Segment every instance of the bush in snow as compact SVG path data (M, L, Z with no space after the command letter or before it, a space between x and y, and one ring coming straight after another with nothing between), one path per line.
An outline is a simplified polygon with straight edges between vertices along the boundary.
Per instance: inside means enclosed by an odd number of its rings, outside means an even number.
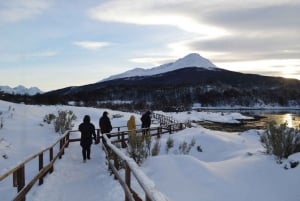
M300 133L299 129L289 128L287 126L287 122L278 126L275 122L271 122L268 126L266 130L261 136L260 140L265 149L267 154L273 154L281 161L282 158L286 158L290 155L297 152L300 152Z
M190 151L193 146L194 146L196 142L195 138L192 138L191 142L189 144L185 141L180 144L179 145L179 153L182 154L189 154Z
M45 115L45 116L43 120L45 122L49 124L51 124L54 119L55 121L56 117L53 113L52 113Z
M166 142L166 148L165 146L166 150L166 154L167 153L169 152L169 148L170 150L173 146L174 148L174 140L169 136Z
M139 165L150 155L151 140L151 136L150 134L140 135L133 133L131 135L131 132L128 136L128 143L127 152L128 152L130 157L134 159Z
M152 156L156 156L159 155L160 149L160 143L158 138L157 138L155 143L152 149L152 153L151 151L152 155Z
M71 129L75 126L74 125L72 122L77 118L73 111L69 110L64 110L66 111L58 111L58 116L55 118L54 123L55 132L59 132L61 134L66 133L64 132Z

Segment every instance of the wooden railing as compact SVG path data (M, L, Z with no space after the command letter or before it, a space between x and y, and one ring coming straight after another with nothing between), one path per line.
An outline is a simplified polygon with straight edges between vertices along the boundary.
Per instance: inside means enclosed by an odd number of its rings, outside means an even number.
M167 116L162 114L156 113L152 113L152 117L156 119L160 122L160 125L167 126L167 125L179 123L179 122L172 117L171 116Z
M127 156L118 148L112 144L109 138L105 135L103 135L104 142L103 144L103 148L106 153L110 170L114 173L116 179L118 179L125 192L125 201L143 201L140 197L131 187L131 173L134 175L141 188L142 188L145 194L145 201L167 201L168 199L161 192L157 190L153 181L147 177L143 171L139 167L135 161L131 158ZM120 169L119 165L121 160L125 169L125 179L122 179L121 175L120 175L118 170Z
M18 192L16 196L11 200L16 201L26 201L26 195L37 181L39 185L43 184L43 180L46 175L53 172L54 168L54 164L58 158L60 159L64 153L64 149L68 146L70 142L79 141L81 138L74 138L70 139L70 134L73 132L79 132L76 130L71 131L66 131L54 144L35 154L25 160L13 168L1 175L0 176L0 180L1 182L10 177L12 178L13 187L16 187ZM138 169L138 165L131 159L127 157L118 149L113 144L121 141L122 147L125 147L128 140L128 131L122 131L126 127L116 127L113 129L118 131L110 134L110 138L109 141L106 135L101 135L99 129L96 129L100 139L107 139L107 144L104 149L107 154L113 152L115 156L124 161L126 164L125 172L126 172L125 181L121 179L117 172L119 168L115 163L109 160L109 165L118 180L123 187L125 193L126 201L140 200L136 193L130 188L130 172L132 172L141 186L144 190L146 195L146 201L158 201L167 200L160 198L161 194L153 188L155 186L148 186L149 183L143 179L149 180L142 171ZM160 136L165 133L171 133L186 128L185 124L179 123L171 124L167 126L153 127L146 130L153 136L161 137ZM34 177L29 179L28 183L26 180L28 176L26 176L26 166L34 160L37 160L38 167L38 171ZM137 129L135 133L140 134L146 129ZM44 162L47 154L49 159L48 162Z
M17 188L18 194L12 199L15 201L25 201L26 195L35 183L39 180L39 185L43 184L43 180L44 176L48 173L52 173L54 169L54 164L57 159L62 157L64 153L64 149L69 146L69 139L71 131L67 131L52 145L37 153L31 156L10 170L0 176L0 182L7 178L11 176L13 183L12 181L13 187ZM26 178L26 166L36 158L38 165L38 172L27 184L25 179ZM44 165L45 159L45 154L48 154L49 161Z
M123 148L127 146L128 137L129 131L121 131L123 132L118 132L106 134L102 135L103 143L103 148L106 154L109 166L109 168L114 174L116 179L118 179L125 193L125 201L141 201L143 200L139 194L131 188L131 173L134 175L141 188L144 190L145 196L145 201L166 201L167 199L164 195L155 188L154 182L149 179L140 169L136 162L131 158L125 155L121 150L114 145L119 142ZM160 138L161 135L166 133L171 134L179 130L186 128L186 125L182 123L175 123L165 127L161 126L157 127L152 127L148 129L139 129L135 130L135 135L143 135L143 131L147 130L147 133L158 138ZM122 166L125 170L125 177L124 179L120 176L119 171L121 162ZM109 135L109 138L106 136ZM149 187L149 183L151 184Z

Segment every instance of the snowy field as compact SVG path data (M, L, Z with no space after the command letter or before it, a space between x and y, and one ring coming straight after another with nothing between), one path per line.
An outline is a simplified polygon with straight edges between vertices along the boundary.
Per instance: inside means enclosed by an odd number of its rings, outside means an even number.
M160 140L160 152L158 156L148 158L140 168L154 181L158 189L167 196L170 201L202 201L300 201L300 167L284 169L289 160L300 160L300 154L295 154L281 164L277 164L273 156L265 155L259 140L259 134L264 131L258 130L251 130L240 133L233 133L214 131L195 125L195 127L186 129L171 135L164 135ZM105 156L101 149L101 144L92 146L91 160L86 163L82 163L80 144L76 142L70 144L61 160L56 161L54 172L46 177L42 186L36 184L27 196L27 200L38 201L77 201L81 200L92 201L96 200L113 201L124 200L124 193L117 181L110 176L105 163ZM74 130L80 124L84 115L89 114L93 123L98 129L98 121L104 110L100 109L68 106L33 106L0 101L0 119L4 126L0 130L0 175L33 154L52 144L59 136L54 130L53 125L49 125L43 122L44 115L51 113L56 114L58 110L72 110L78 118L75 122ZM190 112L166 114L180 121L205 120L235 123L238 119L249 118L237 113ZM132 113L107 110L113 126L124 126ZM0 201L10 200L17 190L0 181ZM181 154L179 147L184 142L195 143L188 154ZM166 142L170 136L173 140L175 145L167 151ZM135 114L138 126L140 123L140 116ZM111 118L116 114L121 114L122 118Z

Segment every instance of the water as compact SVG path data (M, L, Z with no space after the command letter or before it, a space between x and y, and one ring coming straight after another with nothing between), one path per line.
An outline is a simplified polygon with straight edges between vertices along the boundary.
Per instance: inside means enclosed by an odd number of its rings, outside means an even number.
M274 121L278 124L282 124L286 122L288 127L295 128L299 128L300 124L300 110L241 110L237 111L237 110L231 111L227 110L221 112L239 112L243 114L243 115L255 117L254 118L253 120L241 120L241 123L237 124L224 123L210 122L205 121L199 122L199 124L206 128L208 128L214 130L218 130L232 132L240 132L251 129L265 129L268 124L273 121ZM219 109L218 112L220 111Z

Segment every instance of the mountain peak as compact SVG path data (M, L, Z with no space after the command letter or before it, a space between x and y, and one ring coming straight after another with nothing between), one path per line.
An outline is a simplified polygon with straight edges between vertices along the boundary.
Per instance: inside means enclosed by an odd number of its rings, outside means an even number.
M218 69L216 66L207 59L201 56L197 53L191 53L182 58L179 59L172 63L169 63L148 69L137 68L127 71L123 73L111 76L101 81L105 81L117 79L122 78L140 76L149 76L168 72L183 68L192 67L196 67L203 68L209 70L214 70Z
M205 68L209 70L213 70L217 67L207 59L201 56L197 53L191 53L180 59L179 59L172 64L173 69L174 67L178 69L184 67L200 67Z

